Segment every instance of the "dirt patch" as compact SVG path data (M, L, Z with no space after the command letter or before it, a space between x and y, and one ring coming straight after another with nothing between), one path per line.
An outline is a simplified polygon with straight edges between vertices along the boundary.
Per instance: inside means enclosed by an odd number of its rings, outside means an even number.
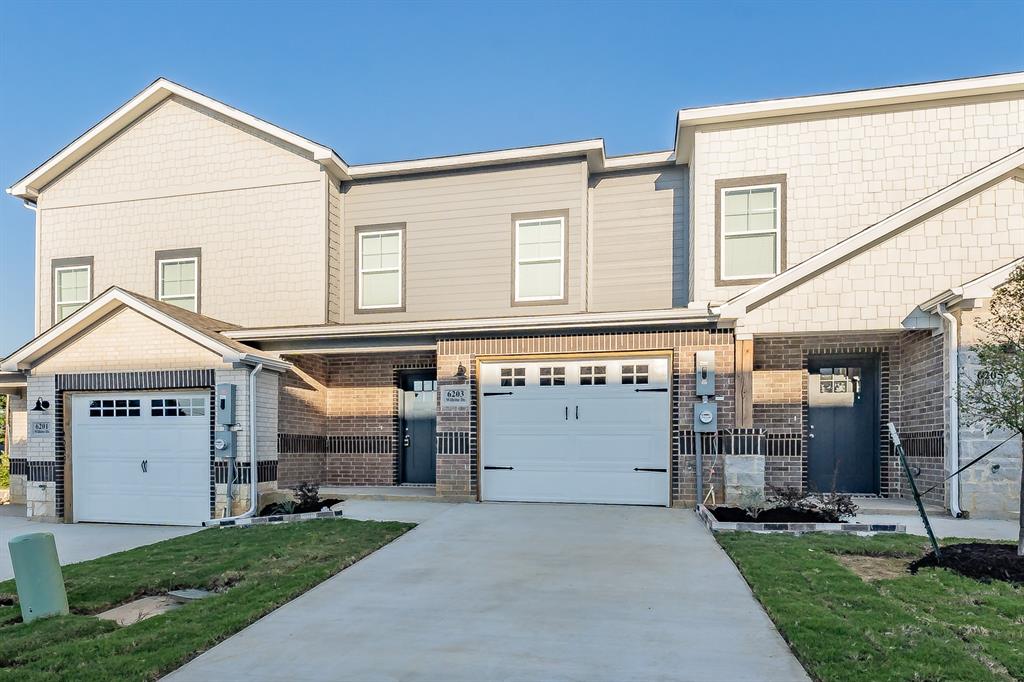
M863 580L869 582L899 578L907 576L907 565L906 560L892 557L885 557L844 554L835 556L836 560L856 574Z
M795 509L783 507L768 509L762 512L755 518L750 516L746 510L734 507L717 506L709 510L718 521L727 522L774 523L825 523L835 521L831 517L819 511L811 509Z
M18 602L17 595L13 594L5 593L0 593L0 606L13 606Z
M910 573L916 573L920 568L933 567L946 568L962 575L985 582L993 580L1001 580L1024 585L1024 557L1017 556L1017 549L1015 545L980 543L964 543L941 548L941 561L936 559L933 551L909 565Z

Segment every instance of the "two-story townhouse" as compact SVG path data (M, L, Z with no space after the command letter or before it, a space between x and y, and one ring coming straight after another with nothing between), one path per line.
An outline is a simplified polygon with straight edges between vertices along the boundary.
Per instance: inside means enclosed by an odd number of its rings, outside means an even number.
M0 386L10 394L13 490L33 518L190 524L252 511L261 493L307 480L338 488L412 486L444 499L691 505L713 492L717 500L767 486L827 487L870 496L905 494L883 426L896 422L923 477L935 483L995 436L957 424L956 381L984 304L1024 253L1024 73L679 111L672 150L609 158L601 139L380 164L350 165L330 149L162 78L7 190L36 212L36 338L4 360ZM951 508L1011 517L1020 474L1019 441L998 454L1001 465L956 478L930 495Z

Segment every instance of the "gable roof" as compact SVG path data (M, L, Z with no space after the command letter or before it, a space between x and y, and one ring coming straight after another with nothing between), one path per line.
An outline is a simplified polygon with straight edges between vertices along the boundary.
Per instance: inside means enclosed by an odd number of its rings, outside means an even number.
M223 331L235 330L239 327L116 287L111 287L74 313L44 332L0 362L0 372L15 372L30 368L33 363L68 342L106 318L109 314L121 308L129 308L219 355L227 363L264 364L269 369L282 372L290 367L290 363L223 335Z
M144 115L171 96L177 96L196 103L232 120L290 144L309 153L312 159L342 179L348 179L348 165L331 149L202 94L164 78L158 78L145 89L66 146L42 164L7 189L8 194L24 199L35 200L40 190Z
M755 121L760 119L847 111L872 107L895 105L977 96L1024 92L1024 71L999 74L859 90L683 109L678 111L675 152L679 163L687 163L692 149L694 128L705 125Z
M935 312L943 305L951 308L960 304L965 301L990 298L994 295L994 291L1007 282L1012 272L1019 266L1024 265L1024 257L1020 257L988 273L945 291L920 304L920 308L927 312Z
M1011 177L1024 178L1024 147L966 176L813 256L767 281L735 297L719 308L718 312L723 319L739 319L749 312L780 296L790 290L828 271L881 243L886 241L963 201Z

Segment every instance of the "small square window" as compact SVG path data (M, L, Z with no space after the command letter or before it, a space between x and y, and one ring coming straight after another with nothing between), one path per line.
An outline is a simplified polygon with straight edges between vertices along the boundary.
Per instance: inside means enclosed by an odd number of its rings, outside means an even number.
M565 386L565 366L557 366L555 367L541 367L539 382L540 386Z
M606 385L606 366L581 366L580 371L580 385Z
M648 365L643 364L637 365L623 365L621 372L621 384L645 384L649 383L649 376Z
M525 386L525 380L526 370L521 366L516 368L501 368L500 375L500 385L504 387L519 386Z

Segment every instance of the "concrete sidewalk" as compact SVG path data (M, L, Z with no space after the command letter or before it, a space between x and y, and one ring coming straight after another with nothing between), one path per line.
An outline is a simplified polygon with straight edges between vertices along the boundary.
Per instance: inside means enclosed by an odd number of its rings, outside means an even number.
M153 526L81 523L77 524L45 523L30 521L25 517L25 507L21 505L4 505L0 510L0 581L14 577L7 543L11 538L27 533L48 532L54 535L59 559L62 565L76 563L195 532L201 529L194 527Z
M737 570L690 510L578 505L480 504L451 505L392 502L345 505L348 517L417 518L423 522L411 532L217 646L170 676L174 680L246 679L363 680L705 680L808 680L807 676L748 589Z

